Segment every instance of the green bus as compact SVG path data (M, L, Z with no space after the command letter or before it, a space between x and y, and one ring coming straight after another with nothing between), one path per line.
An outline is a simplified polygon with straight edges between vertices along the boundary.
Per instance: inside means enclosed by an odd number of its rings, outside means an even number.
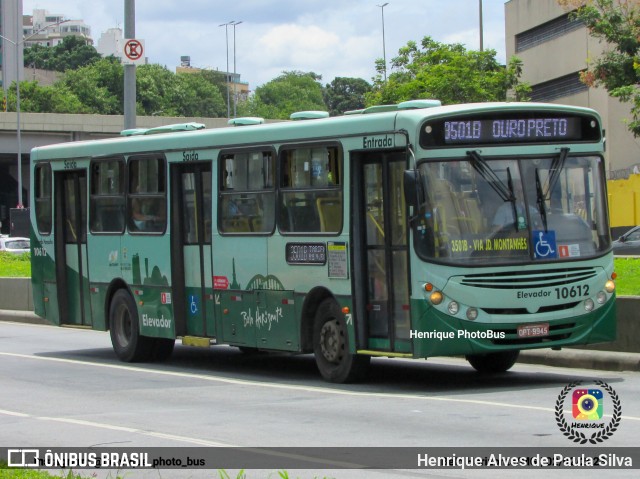
M463 354L478 372L508 371L523 349L553 348L608 341L615 339L615 288L607 209L602 119L592 109L532 103L492 103L442 106L437 100L417 100L353 111L332 119L321 112L298 112L288 122L268 123L256 118L237 118L226 128L208 129L193 123L143 130L129 130L117 138L54 145L32 149L32 271L35 312L56 325L109 331L115 353L123 361L166 360L172 353L176 337L189 345L227 344L244 350L313 353L321 375L330 382L349 382L363 377L372 357L423 358Z

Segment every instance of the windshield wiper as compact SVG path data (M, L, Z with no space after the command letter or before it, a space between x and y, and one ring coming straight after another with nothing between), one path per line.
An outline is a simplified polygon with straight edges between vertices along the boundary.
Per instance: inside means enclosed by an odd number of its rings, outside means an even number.
M544 199L546 200L550 199L550 195L556 184L561 172L564 168L564 164L570 149L565 147L560 149L560 154L553 159L549 172L545 186L544 193Z
M535 168L535 179L537 198L537 206L541 216L543 222L545 233L548 231L547 222L547 217L545 203L545 197L543 193L538 168Z
M553 191L563 169L568 154L570 150L566 147L560 149L560 154L553 159L549 171L544 187L542 187L538 168L536 168L535 173L537 200L537 204L543 223L545 231L546 233L548 230L547 213L545 203L551 199L551 192Z
M505 185L493 170L477 151L467 151L467 154L470 158L471 165L488 183L500 197L504 202L508 201L515 202L515 197L513 191L513 185L511 179L510 173L507 168L508 174L508 185Z
M504 202L511 202L514 221L514 227L518 232L518 215L512 177L509 166L506 170L507 174L507 185L499 178L495 172L482 157L477 151L468 151L467 154L470 158L471 166L481 175Z

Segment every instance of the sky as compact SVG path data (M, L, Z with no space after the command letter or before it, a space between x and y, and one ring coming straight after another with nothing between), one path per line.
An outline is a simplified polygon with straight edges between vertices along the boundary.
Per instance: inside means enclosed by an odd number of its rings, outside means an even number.
M226 71L228 52L229 72L234 72L234 28L218 25L234 21L242 22L235 27L235 69L251 90L277 77L284 71L311 71L322 76L322 84L330 83L335 77L363 78L370 83L375 75L375 60L382 57L384 47L390 73L390 61L409 40L418 42L427 35L442 43L462 43L469 49L479 49L479 0L305 0L136 0L136 38L145 41L145 53L150 63L160 63L174 72L182 56L191 56L191 66ZM70 19L82 19L91 29L95 46L103 32L111 28L124 28L124 0L23 0L23 14L31 14L34 8L44 9L53 14L61 14ZM505 62L504 0L483 0L484 48L497 50L497 60ZM382 15L384 11L384 43ZM378 6L388 2L384 9Z

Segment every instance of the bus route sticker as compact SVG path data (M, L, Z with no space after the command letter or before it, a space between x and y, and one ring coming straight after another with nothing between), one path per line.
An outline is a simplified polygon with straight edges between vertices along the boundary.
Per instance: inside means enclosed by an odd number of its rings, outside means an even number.
M347 244L344 242L329 242L327 245L328 273L328 278L344 279L348 279L348 269L347 248Z

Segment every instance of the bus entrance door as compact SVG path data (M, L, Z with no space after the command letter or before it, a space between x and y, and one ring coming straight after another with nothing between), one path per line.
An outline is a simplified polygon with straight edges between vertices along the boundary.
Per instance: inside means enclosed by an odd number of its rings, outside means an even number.
M91 326L87 245L87 179L86 170L75 170L55 173L55 237L62 240L56 242L56 272L57 294L60 324L80 326Z
M211 253L212 235L211 226L212 222L211 197L212 185L211 162L199 162L172 165L171 175L172 191L171 217L172 251L178 254L172 254L172 277L174 309L177 336L188 336L215 337L214 308L212 281L212 257Z
M354 227L355 239L360 247L355 249L356 261L354 288L356 292L356 312L358 336L358 347L375 350L409 352L409 343L401 340L409 339L410 317L409 311L407 229L402 178L406 163L405 152L371 152L355 157L356 186L353 190L353 203L359 212L357 216L360 220Z

